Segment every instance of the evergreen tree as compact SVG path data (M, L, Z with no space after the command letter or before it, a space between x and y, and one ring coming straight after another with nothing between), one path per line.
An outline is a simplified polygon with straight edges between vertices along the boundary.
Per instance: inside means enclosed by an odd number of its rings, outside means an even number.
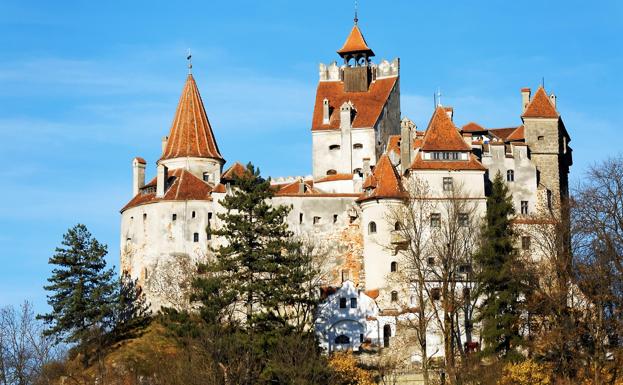
M483 324L482 335L484 342L483 354L511 361L522 358L517 350L522 344L523 340L520 334L520 319L522 311L522 299L526 292L526 272L515 247L516 236L513 230L511 220L515 213L512 201L507 187L499 171L493 181L491 194L487 197L487 206L486 221L482 232L483 236L482 245L475 258L480 270L478 277L484 300L480 308L479 320Z
M52 312L37 317L44 320L47 327L43 334L50 336L54 336L58 341L73 344L77 343L80 350L86 353L90 342L100 341L103 334L110 328L113 317L115 302L115 285L113 269L106 269L106 263L104 258L107 253L107 246L98 242L83 224L78 224L64 234L62 243L63 247L56 248L55 254L49 259L49 263L56 266L52 271L52 275L48 280L49 284L43 288L51 293L47 296L48 303L52 308Z
M114 340L119 340L132 337L137 332L146 327L151 319L148 305L141 287L137 284L137 280L133 280L127 272L123 272L116 286L115 299L113 310L113 325L112 336Z
M310 267L308 254L301 252L301 244L293 240L292 233L288 228L286 218L291 208L283 206L271 206L271 199L274 193L269 180L262 179L258 169L249 163L245 174L235 177L233 190L221 202L226 212L218 215L222 224L221 229L213 230L213 234L224 238L226 244L214 250L215 260L199 267L201 275L194 282L195 292L194 299L202 302L202 314L207 321L221 320L224 315L233 314L229 320L241 319L238 315L229 312L233 309L243 313L244 327L263 332L291 326L296 314L295 308L300 305L309 305L312 301L307 284L314 272Z

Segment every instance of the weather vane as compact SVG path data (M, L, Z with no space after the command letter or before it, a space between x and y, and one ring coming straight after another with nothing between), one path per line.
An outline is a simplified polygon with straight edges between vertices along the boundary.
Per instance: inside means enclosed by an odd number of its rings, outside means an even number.
M354 19L354 23L357 24L358 22L358 0L355 0L355 6Z
M192 74L192 56L190 48L188 49L187 58L188 64L189 74Z

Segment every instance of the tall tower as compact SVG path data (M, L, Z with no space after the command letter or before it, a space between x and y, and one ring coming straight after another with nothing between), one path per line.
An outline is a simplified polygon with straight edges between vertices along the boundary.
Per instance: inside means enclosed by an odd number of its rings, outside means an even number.
M539 87L531 99L529 87L522 89L523 112L522 117L525 133L525 140L530 150L530 155L537 169L537 211L544 213L549 212L553 213L568 196L568 177L569 169L572 164L571 148L569 146L570 137L556 108L556 98L552 93L549 97L543 87Z
M320 76L312 121L313 175L315 179L334 174L362 174L365 159L369 159L371 165L375 165L386 146L389 136L399 134L400 128L399 61L396 57L391 63L385 59L378 65L371 62L374 52L368 45L355 19L355 23L342 47L337 52L344 62L340 67L335 61L328 65L320 63L319 70Z

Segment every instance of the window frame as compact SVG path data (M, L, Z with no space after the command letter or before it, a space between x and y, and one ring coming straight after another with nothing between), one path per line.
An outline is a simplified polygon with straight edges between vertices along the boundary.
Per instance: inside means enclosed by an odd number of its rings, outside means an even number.
M368 234L376 234L378 229L375 221L370 221L368 224Z

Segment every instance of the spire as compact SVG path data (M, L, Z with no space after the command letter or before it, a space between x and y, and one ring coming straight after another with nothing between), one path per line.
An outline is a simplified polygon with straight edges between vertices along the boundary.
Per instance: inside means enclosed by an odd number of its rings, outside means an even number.
M357 55L363 55L366 57L370 57L375 56L373 52L368 46L357 24L357 16L355 16L355 23L342 48L336 52L342 57Z
M172 125L170 131L169 137L161 159L169 159L183 157L193 157L210 158L223 160L214 137L200 94L195 81L193 75L189 74L183 89Z

